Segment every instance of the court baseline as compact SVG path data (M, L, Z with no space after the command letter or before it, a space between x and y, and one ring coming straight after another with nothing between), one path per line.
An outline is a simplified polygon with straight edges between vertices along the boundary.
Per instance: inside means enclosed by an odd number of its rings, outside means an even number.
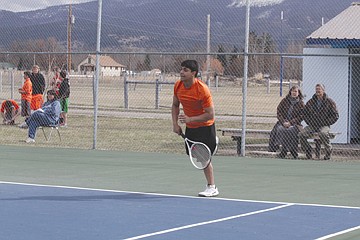
M337 209L341 209L360 210L358 207L340 206L315 205L309 204L288 203L278 202L270 202L251 200L225 199L219 198L213 198L209 199L194 197L174 195L151 193L121 191L101 189L95 189L76 187L33 184L10 182L0 182L0 184L21 185L21 186L40 187L81 190L92 191L96 191L114 193L137 194L152 196L181 198L190 199L194 199L200 201L217 200L228 201L229 203L234 202L255 203L270 204L270 206L263 205L256 208L264 208L260 210L254 210L252 211L248 209L248 212L235 215L230 215L232 209L226 211L228 212L225 215L229 214L230 216L217 218L212 218L215 220L201 221L185 225L178 227L165 229L165 230L156 231L131 237L127 237L124 239L135 239L150 238L155 236L166 235L166 234L192 228L200 227L204 226L228 221L236 219L273 212L291 207L298 207L302 208L309 207L314 207L315 211L317 211L317 207L323 207ZM340 235L347 232L359 229L359 226L352 226L350 228L330 234L329 233L325 236L316 239L320 240L324 240L334 236ZM79 200L85 201L97 199L98 198L85 198L81 199L81 193L73 198L72 200ZM20 200L40 200L39 196L33 196L20 198ZM298 214L296 209L284 214L287 216L293 214ZM16 194L15 197L1 200L16 200ZM59 195L63 197L59 200L67 198L66 194L65 196ZM143 200L140 196L136 200ZM47 196L49 200L54 200ZM103 198L107 200L112 198ZM312 212L312 210L307 210L308 212ZM131 201L132 198L126 199ZM49 196L54 198L57 196ZM41 200L45 200L43 196ZM255 220L251 219L250 222ZM275 206L271 206L272 203ZM136 234L136 231L132 232Z

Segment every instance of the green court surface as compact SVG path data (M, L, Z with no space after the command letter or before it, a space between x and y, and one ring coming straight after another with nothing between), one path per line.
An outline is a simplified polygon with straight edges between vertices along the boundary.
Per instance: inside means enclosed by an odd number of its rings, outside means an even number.
M0 181L80 187L102 189L195 196L205 188L205 179L203 173L192 166L187 156L178 154L135 153L129 152L51 148L0 146ZM275 159L215 156L213 162L215 173L215 180L220 192L220 198L316 204L343 206L360 207L360 193L359 189L360 177L360 162L311 161L307 160ZM360 236L360 232L356 231L337 239L353 239Z

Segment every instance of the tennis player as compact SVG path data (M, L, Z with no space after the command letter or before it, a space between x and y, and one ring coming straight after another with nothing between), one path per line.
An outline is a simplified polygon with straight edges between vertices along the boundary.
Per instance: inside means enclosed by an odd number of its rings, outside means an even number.
M180 127L178 122L186 124L185 136L189 139L193 141L201 142L207 145L213 154L215 151L217 145L217 141L214 118L215 116L212 98L210 91L206 84L196 77L197 77L199 67L197 62L194 60L186 60L181 63L180 80L175 83L172 110L173 131L180 135L182 132L182 128ZM203 170L207 181L207 185L204 191L200 192L198 195L204 197L210 197L217 196L219 193L214 181L213 167L211 162L208 167ZM180 103L182 106L184 114L180 114Z

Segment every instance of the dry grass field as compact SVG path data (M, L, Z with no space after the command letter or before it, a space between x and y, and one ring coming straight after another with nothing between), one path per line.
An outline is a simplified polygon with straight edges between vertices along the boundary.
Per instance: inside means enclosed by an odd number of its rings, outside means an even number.
M169 84L162 84L159 96L159 108L155 109L155 84L130 84L128 95L129 109L124 108L124 78L100 79L98 98L98 112L96 149L130 151L183 153L183 140L172 132L171 109L173 85ZM42 132L38 131L35 146L90 149L94 148L94 116L92 78L71 79L71 91L69 117L69 127L61 129L62 141L60 141L54 131L51 141L46 142ZM248 85L247 102L247 129L271 129L276 121L276 108L282 97L279 96L279 86L272 86L270 93L266 93L266 85L249 81ZM228 82L220 81L218 88L212 85L211 90L213 95L217 117L216 124L217 128L241 128L242 104L242 88L240 82ZM24 141L27 136L27 130L12 126L0 125L0 132L2 136L0 144L25 145ZM236 143L229 137L220 136L220 154L229 155L236 155ZM3 79L0 97L3 100L11 97L11 86ZM253 140L249 139L246 143L259 143L266 144L266 140ZM18 89L21 82L15 82L13 89ZM13 92L14 98L19 101L19 93ZM284 86L284 96L287 92L288 86ZM22 121L21 117L18 122Z

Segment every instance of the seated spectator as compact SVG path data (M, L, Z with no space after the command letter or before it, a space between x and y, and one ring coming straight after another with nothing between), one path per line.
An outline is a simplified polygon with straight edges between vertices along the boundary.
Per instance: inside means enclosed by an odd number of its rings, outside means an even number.
M269 143L269 151L273 151L282 146L281 152L278 158L285 158L289 150L291 154L295 159L298 157L298 143L299 141L298 134L302 128L301 122L303 121L304 115L304 109L305 105L303 100L303 96L298 86L293 86L289 91L286 97L282 99L277 108L277 114L278 122L274 127L271 133Z
M325 149L325 153L324 160L330 160L332 153L332 147L329 134L330 130L330 126L336 123L339 118L339 113L335 101L328 96L325 91L325 85L318 83L315 87L315 94L308 101L305 106L304 113L304 120L308 125L304 129L299 135L301 146L306 155L306 159L312 159L312 148L307 140L312 136L315 131L319 133L320 142L324 145Z
M3 119L3 123L6 125L14 125L15 123L16 118L20 115L19 106L16 102L16 101L15 101L11 99L8 100L4 100L1 105L1 115Z
M28 133L28 139L25 141L28 143L34 143L35 141L36 131L39 126L48 126L57 125L59 122L59 118L61 110L59 101L55 99L56 94L54 90L48 90L47 93L47 100L40 109L36 110L26 121L27 124L29 128Z

